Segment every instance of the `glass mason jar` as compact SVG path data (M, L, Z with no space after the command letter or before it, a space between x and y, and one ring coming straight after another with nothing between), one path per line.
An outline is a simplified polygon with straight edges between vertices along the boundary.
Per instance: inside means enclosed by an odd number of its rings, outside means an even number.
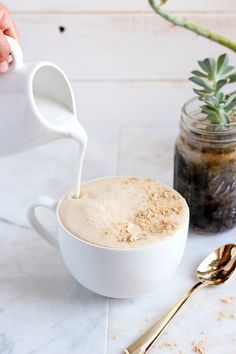
M200 107L202 104L196 97L188 102L183 106L180 125L180 133L177 140L175 148L174 175L174 187L186 200L190 209L190 223L193 229L199 232L211 234L224 231L233 228L236 223L236 122L223 126L210 123L201 111Z

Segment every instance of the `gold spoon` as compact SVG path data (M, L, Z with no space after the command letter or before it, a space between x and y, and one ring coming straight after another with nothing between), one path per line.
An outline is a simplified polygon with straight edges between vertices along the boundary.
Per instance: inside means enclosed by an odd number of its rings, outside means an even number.
M163 317L131 345L124 350L125 354L144 354L148 352L154 343L160 336L173 318L183 305L191 296L196 290L206 286L223 284L225 282L231 277L236 267L236 245L232 244L227 244L215 250L206 257L199 266L197 270L197 276L200 281L187 292L180 299Z

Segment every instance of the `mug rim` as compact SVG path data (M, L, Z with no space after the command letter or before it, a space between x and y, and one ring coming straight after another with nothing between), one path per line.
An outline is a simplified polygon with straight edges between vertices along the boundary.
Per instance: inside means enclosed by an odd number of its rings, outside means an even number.
M153 243L149 245L136 247L124 248L120 248L98 245L100 244L93 243L83 239L82 238L75 235L65 227L65 226L62 222L59 214L59 210L62 203L66 195L66 192L61 198L57 204L56 210L56 214L58 222L64 231L66 231L68 235L72 236L74 238L79 241L86 244L86 245L105 250L124 252L135 251L140 251L156 247L160 244L172 242L172 237L174 237L177 235L172 235L171 237L158 241L160 242ZM121 178L123 177L128 178L133 177L140 178L144 178L146 177L142 177L130 175L123 176L125 175L117 175L115 176L109 176L94 178L81 183L81 185L84 185L91 182L95 182L101 180L113 178ZM186 226L185 222L177 233L180 233ZM189 208L187 204L188 210L188 225L189 223ZM168 187L173 189L174 188L168 186L161 182L163 184ZM187 229L186 240L188 235L188 230Z

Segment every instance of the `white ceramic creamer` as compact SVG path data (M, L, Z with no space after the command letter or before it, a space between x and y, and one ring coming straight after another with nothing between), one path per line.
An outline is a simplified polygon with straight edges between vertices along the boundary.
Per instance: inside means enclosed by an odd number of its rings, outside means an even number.
M6 36L11 49L12 62L8 71L0 76L0 105L1 109L0 132L0 156L12 154L45 144L57 139L64 138L71 138L79 142L81 146L81 151L78 172L76 194L79 196L81 172L87 141L87 135L84 129L78 121L77 116L74 94L70 84L66 76L61 69L54 64L49 62L29 63L24 63L22 50L18 43L10 37Z
M0 132L0 156L4 156L35 147L52 141L61 138L72 138L77 140L83 144L87 141L86 133L80 124L77 119L74 95L70 84L66 76L61 69L54 64L49 62L29 63L24 63L22 51L18 43L10 37L6 36L10 45L13 60L8 71L0 76L0 105L1 109Z

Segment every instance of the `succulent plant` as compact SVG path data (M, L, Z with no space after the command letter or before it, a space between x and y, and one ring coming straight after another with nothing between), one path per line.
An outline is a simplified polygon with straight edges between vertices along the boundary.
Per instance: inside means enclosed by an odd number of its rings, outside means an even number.
M230 124L236 112L236 92L226 93L223 92L223 88L227 85L236 81L236 75L235 68L229 65L229 59L227 54L222 54L216 60L213 58L207 58L198 62L201 70L196 70L192 71L193 76L189 79L201 88L195 89L193 90L198 96L199 100L205 104L201 106L202 113L205 113L210 123L223 125Z

